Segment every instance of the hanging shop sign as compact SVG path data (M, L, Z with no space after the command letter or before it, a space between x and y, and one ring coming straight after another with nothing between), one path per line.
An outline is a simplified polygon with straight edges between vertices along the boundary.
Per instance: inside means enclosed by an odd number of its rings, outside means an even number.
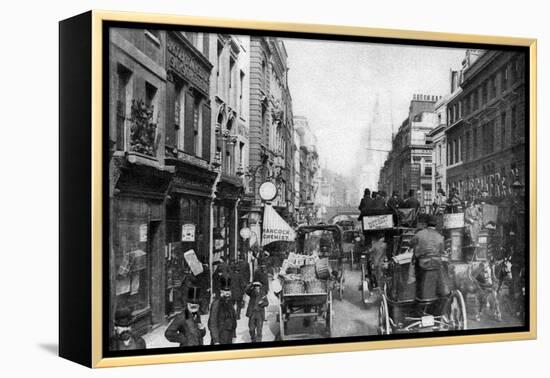
M249 239L251 235L251 231L250 228L247 227L243 227L240 231L239 233L242 239L243 238L245 240Z
M464 227L464 213L452 213L450 214L443 214L443 228L447 229L460 228Z
M377 230L384 229L393 228L393 218L392 214L385 214L387 215L382 215L366 216L362 217L363 227L364 230Z
M189 266L193 275L197 276L203 272L203 266L197 257L195 251L193 249L186 251L184 254L184 258L186 262Z
M147 242L147 238L148 228L147 224L141 224L139 227L139 241L142 242Z
M277 197L277 187L272 182L267 181L263 183L262 183L259 189L259 195L262 200L267 202L272 201Z
M194 242L195 240L195 236L196 226L193 224L183 224L182 227L182 234L181 241L184 242Z

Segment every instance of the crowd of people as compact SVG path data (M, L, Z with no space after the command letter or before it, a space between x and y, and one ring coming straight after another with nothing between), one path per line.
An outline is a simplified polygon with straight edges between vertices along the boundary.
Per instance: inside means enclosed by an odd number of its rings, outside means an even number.
M199 285L199 280L185 280L177 292L181 297L179 299L183 305L181 311L175 315L165 331L164 336L170 342L177 343L183 347L204 345L204 339L209 331L211 345L226 344L232 344L236 338L237 322L241 317L245 302L245 295L248 299L245 315L248 319L248 325L251 342L262 342L262 329L265 318L265 310L269 303L267 296L269 288L269 281L265 258L259 259L252 275L248 260L244 257L232 262L227 262L222 259L214 263L214 271L212 277L212 288L213 300L205 312L204 307L205 288ZM132 313L127 307L116 310L115 317L115 335L110 339L111 350L130 350L147 348L144 339L133 332L132 327ZM200 315L208 314L208 319L205 325Z

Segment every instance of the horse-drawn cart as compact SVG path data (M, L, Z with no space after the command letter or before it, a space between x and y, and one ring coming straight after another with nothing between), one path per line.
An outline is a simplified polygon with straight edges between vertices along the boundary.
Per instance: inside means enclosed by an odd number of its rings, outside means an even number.
M279 316L280 320L280 336L281 340L287 340L294 339L331 337L332 333L333 321L332 295L329 289L324 292L312 293L286 293L284 289L281 293L280 300ZM294 319L298 321L293 324ZM303 320L300 324L299 320Z
M385 292L381 294L379 305L379 334L390 334L394 332L414 332L460 330L468 329L466 306L461 290L453 289L448 297L438 297L422 300L416 297L416 283L409 280L409 270L413 255L412 250L392 257L385 271L387 286Z

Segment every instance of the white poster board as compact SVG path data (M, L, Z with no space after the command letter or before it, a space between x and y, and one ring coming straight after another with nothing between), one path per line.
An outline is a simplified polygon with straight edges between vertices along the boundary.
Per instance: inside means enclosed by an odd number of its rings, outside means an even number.
M363 216L362 218L363 226L363 230L377 230L393 228L394 227L393 222L393 218L392 214L387 214L383 215Z
M460 228L464 227L464 213L452 213L450 214L443 214L443 228L448 229Z
M203 272L203 267L201 263L198 259L193 249L189 250L184 253L184 258L187 263L189 266L192 272L195 276Z
M195 240L195 232L196 226L193 224L183 224L182 227L182 236L181 241L184 242L194 242Z
M146 224L141 224L139 227L139 241L142 242L147 242L148 225L145 223Z

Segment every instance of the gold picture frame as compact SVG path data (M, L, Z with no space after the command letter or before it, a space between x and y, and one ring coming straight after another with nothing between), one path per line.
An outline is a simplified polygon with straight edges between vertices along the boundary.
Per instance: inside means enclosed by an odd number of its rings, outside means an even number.
M181 362L193 362L214 360L356 351L427 346L535 339L537 335L537 266L536 262L537 156L537 135L536 131L537 113L537 39L387 29L347 26L287 23L154 14L117 12L94 10L84 15L86 29L89 25L90 73L91 103L82 105L89 106L91 123L90 128L81 127L91 132L85 138L90 138L91 166L89 171L91 187L90 210L91 220L89 224L90 258L88 267L76 266L77 262L70 260L74 269L89 270L91 295L83 294L91 309L89 327L91 331L89 357L72 356L70 350L72 343L63 341L72 337L61 331L60 352L62 356L95 368ZM104 22L123 22L145 24L162 24L168 27L178 25L271 32L312 33L319 35L367 37L425 42L432 41L483 45L483 44L526 47L529 52L529 147L529 236L529 319L528 331L454 336L415 337L392 340L357 341L325 344L220 350L200 352L159 354L113 357L103 357L103 305L105 264L103 250L103 203L105 187L103 181L105 174L103 161L105 145L103 131L103 87L105 38L103 26ZM60 298L60 312L70 311L71 301ZM60 285L63 295L72 295L70 291L63 291L69 278L62 278ZM67 258L69 252L61 250L61 260ZM61 262L61 275L68 268ZM67 104L62 98L61 113ZM59 316L61 324L67 318Z

